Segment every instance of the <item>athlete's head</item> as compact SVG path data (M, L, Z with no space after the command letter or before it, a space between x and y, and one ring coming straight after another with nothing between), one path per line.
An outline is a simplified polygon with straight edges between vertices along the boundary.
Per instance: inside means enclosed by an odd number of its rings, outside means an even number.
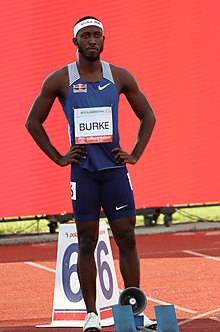
M103 33L104 31L102 23L96 18L92 16L85 16L79 20L75 23L73 31L74 31L74 36L73 40L74 44L78 47L78 52L82 55L88 60L93 61L99 60L100 54L103 49L104 38Z

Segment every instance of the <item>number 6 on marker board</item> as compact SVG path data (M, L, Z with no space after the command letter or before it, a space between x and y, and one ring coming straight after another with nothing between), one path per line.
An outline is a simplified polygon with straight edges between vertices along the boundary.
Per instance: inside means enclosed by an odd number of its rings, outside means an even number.
M63 259L62 270L62 281L64 292L69 301L73 302L77 302L81 301L83 297L82 295L81 288L77 291L72 289L71 284L74 284L74 277L78 279L77 274L77 262L75 262L71 265L70 263L71 255L78 252L78 244L74 243L69 245L64 253ZM106 243L103 240L98 243L96 254L98 255L96 257L98 274L102 293L106 299L110 300L113 294L113 278L111 269L108 263L105 259L109 253ZM103 256L103 262L102 259L102 251L105 256ZM108 279L106 283L106 278ZM74 276L74 272L76 275Z

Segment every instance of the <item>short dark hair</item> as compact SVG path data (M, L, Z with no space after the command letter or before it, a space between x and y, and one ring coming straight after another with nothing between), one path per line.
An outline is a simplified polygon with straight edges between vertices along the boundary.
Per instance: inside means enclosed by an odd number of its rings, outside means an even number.
M81 18L74 24L74 26L80 22L85 20L88 19L94 19L98 21L100 20L93 16L85 16Z

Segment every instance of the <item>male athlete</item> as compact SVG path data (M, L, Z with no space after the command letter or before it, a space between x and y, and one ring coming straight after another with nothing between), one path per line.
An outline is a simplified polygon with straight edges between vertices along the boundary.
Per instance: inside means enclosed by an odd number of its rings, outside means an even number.
M125 164L136 164L144 151L151 136L155 123L155 116L146 98L139 89L133 76L126 70L100 60L100 55L103 49L104 41L104 29L102 23L94 17L88 16L82 18L75 24L73 42L77 48L78 60L49 75L44 82L40 93L35 100L26 120L26 127L38 145L50 159L60 166L71 165L71 195L78 236L78 275L87 310L87 314L83 330L87 332L96 331L102 331L96 307L96 267L94 255L98 237L100 208L102 207L108 219L115 240L119 248L120 268L125 287L139 287L140 279L139 259L137 253L134 229L136 220L136 214L131 181ZM52 107L55 98L59 99L68 121L71 146L65 155L61 155L51 142L43 126ZM131 153L124 151L119 145L118 118L118 107L119 97L121 93L125 95L132 109L140 121L136 142ZM148 328L155 329L156 323L145 316L145 324Z

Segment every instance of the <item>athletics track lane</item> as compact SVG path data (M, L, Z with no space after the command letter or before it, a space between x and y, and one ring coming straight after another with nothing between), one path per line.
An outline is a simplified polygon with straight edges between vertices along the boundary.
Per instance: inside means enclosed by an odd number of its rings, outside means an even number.
M219 287L220 275L220 231L176 233L137 236L138 249L141 261L141 288L146 292L148 299L148 304L146 312L150 317L154 318L154 306L161 304L174 304L179 325L180 332L213 332L220 331L220 291ZM38 331L47 332L79 332L82 328L36 328L35 325L50 324L51 320L55 276L57 243L52 243L9 246L0 247L0 331L27 332ZM113 239L111 239L113 253L119 288L122 289L123 284L119 271L117 250ZM103 328L103 332L113 332L115 327ZM32 262L29 264L23 262ZM33 263L38 265L29 265Z

